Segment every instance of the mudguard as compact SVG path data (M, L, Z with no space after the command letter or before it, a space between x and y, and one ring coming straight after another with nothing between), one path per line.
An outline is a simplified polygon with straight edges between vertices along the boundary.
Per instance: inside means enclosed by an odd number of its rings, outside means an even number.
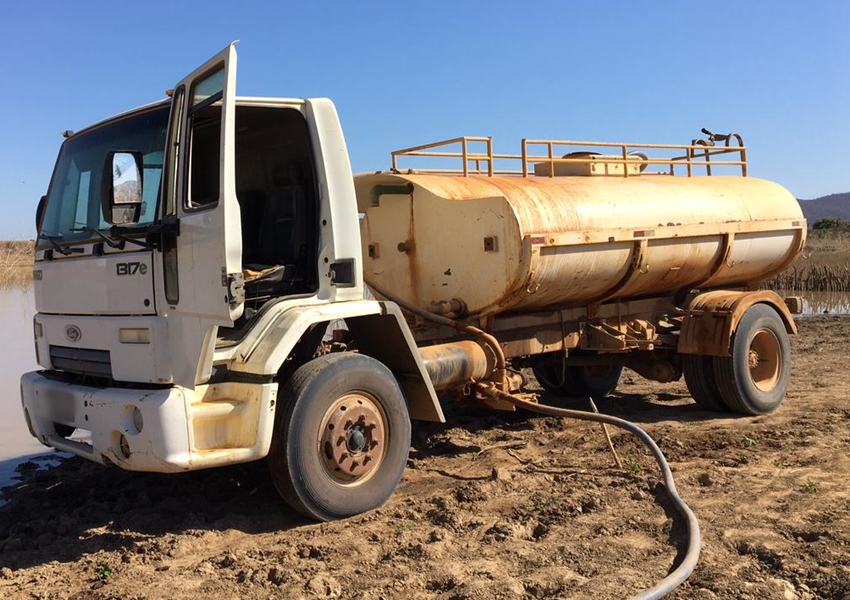
M745 312L752 306L760 303L769 305L779 313L789 334L796 334L797 330L790 311L780 296L772 291L730 291L720 290L702 293L694 298L687 309L680 333L678 347L679 353L718 356L729 356L731 338Z
M281 305L275 314L257 325L239 346L228 364L229 371L259 376L274 376L288 357L292 354L303 335L311 326L343 319L357 341L358 351L382 362L394 373L406 397L411 419L446 422L434 389L402 312L395 303L371 300L356 301L321 304Z

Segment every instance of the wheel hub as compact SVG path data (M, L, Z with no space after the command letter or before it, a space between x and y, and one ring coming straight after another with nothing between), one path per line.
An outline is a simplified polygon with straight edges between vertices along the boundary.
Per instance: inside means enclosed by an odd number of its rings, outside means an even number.
M354 453L363 452L366 447L368 434L361 425L358 424L352 427L349 431L346 442L349 452Z
M765 392L769 392L776 386L781 374L781 349L779 340L773 332L767 329L761 329L756 334L751 342L748 357L748 364L753 382L758 389Z
M385 453L385 440L387 428L385 415L375 399L364 393L351 393L340 398L330 407L321 425L320 450L324 465L329 475L341 483L361 482L374 473L382 461Z

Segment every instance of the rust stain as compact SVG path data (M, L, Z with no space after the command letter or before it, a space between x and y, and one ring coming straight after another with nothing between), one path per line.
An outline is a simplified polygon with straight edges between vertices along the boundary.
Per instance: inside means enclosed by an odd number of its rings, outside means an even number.
M655 177L633 178L531 177L454 177L442 175L381 174L357 177L358 195L366 193L377 182L412 182L407 228L400 214L394 235L406 235L406 239L393 239L391 248L403 241L408 259L397 262L398 273L387 273L385 283L418 306L455 296L456 287L475 280L475 302L469 304L472 316L529 308L582 305L595 300L668 293L707 281L713 286L734 286L755 281L768 271L794 260L804 239L804 232L778 231L777 220L802 223L798 202L780 186L761 180L737 177L689 178ZM462 241L496 233L480 229L485 221L470 213L467 222L445 223L445 228L433 227L442 214L457 214L461 211L446 209L456 202L496 200L511 234L499 240L499 251L510 249L515 258L510 270L483 275L478 255L468 253ZM774 257L745 249L744 262L737 256L735 269L727 268L722 249L724 236L776 231L788 237L788 243L772 241ZM432 245L441 245L441 256L455 249L458 262L428 263ZM451 266L452 283L431 273L442 274ZM369 235L368 216L364 234ZM420 204L414 204L414 192Z
M416 248L414 197L414 192L412 189L409 198L409 219L407 241L405 242L408 265L410 276L411 289L414 305L420 306L420 302L422 286L420 270Z

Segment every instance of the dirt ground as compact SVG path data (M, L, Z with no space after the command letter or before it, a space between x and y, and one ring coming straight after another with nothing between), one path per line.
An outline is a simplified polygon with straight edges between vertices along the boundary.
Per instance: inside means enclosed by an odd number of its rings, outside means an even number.
M48 470L22 469L23 482L4 491L11 501L0 509L0 595L4 598L99 600L197 598L360 598L365 599L624 598L664 578L685 546L683 521L665 498L652 457L627 433L612 432L625 468L617 469L598 425L521 414L449 407L449 425L417 425L407 473L391 501L379 510L342 522L315 524L291 514L272 488L263 463L178 475L134 474L73 459ZM702 528L702 553L696 571L671 599L850 599L850 386L846 378L850 362L850 317L815 317L799 320L800 335L793 338L794 372L786 403L773 415L753 419L702 412L692 403L683 382L665 385L648 382L628 372L615 396L598 404L600 411L639 422L658 442L672 464L679 491L696 513Z

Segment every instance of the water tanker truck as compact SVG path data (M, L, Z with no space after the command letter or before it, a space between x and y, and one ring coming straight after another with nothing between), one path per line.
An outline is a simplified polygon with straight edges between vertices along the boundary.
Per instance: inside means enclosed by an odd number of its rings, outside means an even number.
M703 409L753 415L769 413L781 405L790 376L789 335L797 302L758 288L762 281L790 265L804 245L806 227L798 203L782 186L747 176L746 149L739 135L715 136L676 146L523 139L516 154L496 154L490 138L460 138L394 152L391 170L353 176L338 116L330 100L235 97L236 52L233 44L174 86L170 99L128 112L68 135L37 215L34 339L39 371L22 375L22 408L31 433L46 445L99 462L137 471L178 472L267 458L276 488L294 509L314 519L339 519L382 505L399 483L409 451L411 420L445 421L441 403L459 397L497 409L514 409L511 398L526 385L530 369L550 397L601 397L614 392L624 367L663 383L684 377L693 398Z

